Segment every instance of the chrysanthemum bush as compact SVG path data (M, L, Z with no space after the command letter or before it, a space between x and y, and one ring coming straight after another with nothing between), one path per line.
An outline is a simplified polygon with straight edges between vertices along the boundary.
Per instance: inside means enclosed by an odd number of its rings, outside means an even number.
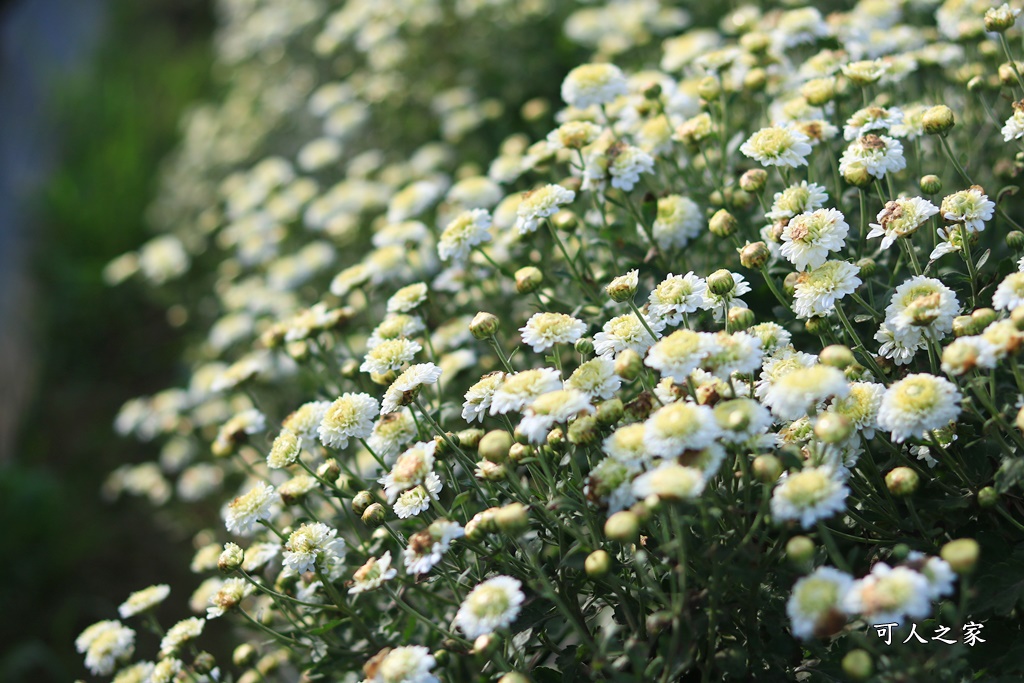
M410 682L481 680L1018 680L1024 673L1022 642L1024 384L1018 360L1024 337L1024 214L1017 194L1024 134L1024 52L1016 8L977 2L862 2L829 15L814 7L738 8L723 16L694 15L649 1L572 7L559 3L322 3L225 1L219 65L231 83L221 103L196 109L152 211L162 236L109 266L112 281L139 274L159 286L177 319L205 332L187 357L191 373L183 387L127 403L116 428L161 445L152 463L128 465L112 474L106 493L147 495L195 534L197 587L188 602L197 615L162 631L149 611L169 594L160 584L129 596L118 616L87 628L76 643L92 673L119 681L296 680ZM203 653L203 626L211 620L232 620L239 643L230 659ZM134 653L137 627L157 629L160 651Z

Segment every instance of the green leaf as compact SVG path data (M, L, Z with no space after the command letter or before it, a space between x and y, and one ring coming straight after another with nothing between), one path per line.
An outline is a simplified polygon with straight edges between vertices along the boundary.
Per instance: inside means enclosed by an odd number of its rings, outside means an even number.
M995 475L995 484L996 490L1000 493L1005 493L1015 486L1019 486L1024 479L1024 457L1018 457L1016 458L1006 458Z
M338 618L308 632L312 635L322 635L331 631L344 622L344 619Z
M991 249L987 249L977 261L976 269L979 270L986 264L989 259L991 255Z

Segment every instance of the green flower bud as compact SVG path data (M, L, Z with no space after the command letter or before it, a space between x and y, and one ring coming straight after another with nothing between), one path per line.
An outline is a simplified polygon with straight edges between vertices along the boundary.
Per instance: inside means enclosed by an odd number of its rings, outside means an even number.
M730 213L724 209L719 209L711 218L709 222L709 231L714 235L722 238L731 236L735 233L738 227L738 220Z
M517 535L523 531L528 527L529 521L528 508L521 503L515 502L498 509L494 514L494 520L499 530L511 535Z
M556 427L550 430L545 439L546 446L552 450L558 452L564 445L566 441L566 436L564 431L561 427Z
M599 404L595 413L597 423L603 427L609 427L617 423L622 419L624 412L624 405L618 397L606 400Z
M929 174L920 178L919 184L923 193L930 195L935 195L942 191L943 186L940 178L935 175Z
M486 340L492 338L497 332L499 325L499 321L497 317L490 313L484 312L478 312L470 323L469 328L473 336L479 340Z
M347 379L354 379L359 373L360 363L354 359L348 359L341 364L340 371L342 376Z
M573 212L566 209L562 209L554 214L550 219L552 225L559 230L566 232L570 232L576 229L579 221Z
M662 88L660 84L656 82L653 82L646 86L643 91L644 98L650 100L659 100L662 93Z
M709 290L716 295L721 296L725 296L732 292L735 287L735 282L731 272L725 269L720 269L708 275L707 284Z
M862 649L856 649L847 653L842 660L842 668L845 674L855 681L866 680L871 677L874 671L871 655L866 651Z
M538 121L547 116L550 111L550 104L545 98L533 98L524 103L520 111L521 115L525 121L532 122Z
M626 349L619 353L615 358L614 369L615 374L627 381L632 381L643 371L643 363L640 355L631 349Z
M378 503L373 503L365 509L361 517L362 521L369 527L374 528L383 524L386 518L386 510L382 504Z
M352 501L352 511L358 516L362 516L368 507L374 503L374 499L372 494L368 491L364 490L359 492L358 492Z
M893 547L890 558L894 562L903 562L908 556L912 549L906 543L898 543Z
M853 431L853 426L847 417L836 413L828 412L824 412L820 414L815 422L814 431L815 436L824 443L834 444L839 443L849 438Z
M877 264L873 259L866 257L858 260L855 264L859 269L859 275L863 278L869 278L874 275L877 269Z
M473 643L472 653L479 656L487 656L494 652L499 642L499 637L495 634L491 633L478 636Z
M1024 306L1020 306L1011 311L1010 320L1018 331L1024 331Z
M478 446L478 454L484 459L496 463L503 463L509 458L509 451L513 444L513 440L506 430L492 430L484 435L480 440Z
M846 182L851 185L858 188L868 188L872 183L874 178L863 165L850 165L843 173L843 177Z
M697 87L698 95L705 100L712 101L718 98L721 93L721 85L718 79L713 76L706 76L699 81Z
M528 457L532 456L535 452L535 449L530 444L515 443L509 448L508 455L510 461L517 463Z
M741 307L730 307L727 313L727 319L729 330L734 332L747 329L756 323L756 318L754 313L749 308Z
M543 273L537 268L533 266L527 266L517 270L514 274L517 292L521 294L528 294L537 290L543 282Z
M322 479L328 482L334 483L338 480L341 474L340 466L335 458L330 458L320 465L317 469L317 475Z
M477 448L480 441L485 433L482 429L474 428L470 428L457 432L458 442L462 448L469 449Z
M989 32L1003 33L1014 26L1016 16L1013 10L1007 4L996 8L991 8L987 10L984 16L984 20L985 30Z
M747 72L743 79L743 88L748 91L753 92L759 92L765 88L768 78L767 73L763 68L755 67Z
M632 271L626 274L616 277L606 286L605 291L612 300L616 302L624 302L632 300L636 293L638 285L637 271Z
M968 315L962 315L954 318L952 326L952 330L955 337L968 336L974 334L974 320Z
M611 564L611 556L604 550L599 549L591 553L586 559L584 565L585 570L588 576L592 578L599 578L605 576L609 571Z
M285 351L291 358L300 363L309 358L309 344L304 340L289 342L285 346Z
M753 471L757 479L762 482L768 484L774 484L779 478L783 471L783 467L779 458L773 455L768 454L764 454L756 457L753 462Z
M808 80L801 88L801 94L810 106L817 107L821 107L833 100L836 94L836 83L834 78L830 77L829 77Z
M203 651L197 654L193 661L192 667L195 672L201 675L209 674L217 666L215 657L211 653Z
M630 511L619 511L609 517L604 526L604 533L607 538L624 543L636 543L639 539L639 520L636 514Z
M248 643L243 643L234 649L232 656L232 661L236 667L245 667L251 665L255 660L258 654L256 648L252 645Z
M783 282L783 288L786 294L791 297L795 295L795 287L799 282L801 277L801 273L795 272L791 272L786 275Z
M851 350L847 346L835 344L825 347L819 355L819 359L822 364L837 368L842 370L855 363L855 358Z
M568 438L569 442L575 445L589 445L597 442L600 435L600 429L596 419L593 415L585 415L578 418L569 425Z
M935 105L927 110L924 114L922 120L923 128L926 133L930 135L945 134L955 126L955 118L951 109L945 105Z
M242 564L244 557L244 553L240 546L230 542L225 545L217 563L219 571L225 574L230 574L237 570Z
M586 337L584 337L577 340L574 345L574 348L576 352L585 357L593 354L595 349L594 348L593 340Z
M800 535L793 537L787 541L785 549L787 559L793 564L799 567L809 567L814 557L816 548L814 542L807 536Z
M739 185L742 190L747 193L756 194L762 191L766 184L768 175L764 169L757 168L749 170L743 173L739 179Z
M498 679L498 683L531 683L530 679L526 676L517 672L510 672L505 674L500 678Z
M987 486L978 491L977 498L979 505L983 508L991 508L998 504L999 500L999 494L996 489L990 486Z
M805 320L805 328L808 333L816 335L824 335L830 327L830 325L827 319L823 317L813 317Z
M746 268L754 270L758 270L768 262L771 254L766 244L762 241L746 244L740 251L740 263Z
M910 495L916 491L919 485L919 476L917 472L911 468L902 466L890 470L885 477L885 481L888 489L894 496L906 496Z
M956 573L963 575L972 573L976 566L980 551L979 544L974 539L965 538L953 540L947 543L940 549L940 557L947 562Z

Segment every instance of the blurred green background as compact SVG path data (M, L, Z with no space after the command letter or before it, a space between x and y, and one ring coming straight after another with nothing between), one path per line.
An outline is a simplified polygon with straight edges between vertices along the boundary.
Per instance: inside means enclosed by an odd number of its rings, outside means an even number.
M72 640L91 622L112 617L127 593L156 581L169 583L186 597L193 586L187 578L190 539L178 537L139 499L104 504L99 497L102 480L117 465L151 458L143 445L115 436L111 422L124 400L172 384L187 329L173 329L137 286L108 288L100 274L108 260L139 245L149 235L142 215L153 194L158 163L176 141L179 118L189 104L213 92L209 77L212 10L208 0L24 0L0 3L0 23L4 29L4 126L15 124L42 139L41 154L11 133L3 151L7 173L4 216L17 214L19 221L4 220L0 265L9 293L0 332L6 387L0 394L0 406L9 432L0 447L0 526L4 561L0 563L0 644L0 682L70 681L87 675ZM73 42L62 63L45 63L50 55ZM168 622L186 615L170 612L159 616ZM36 82L16 83L28 70ZM30 104L19 94L24 90L36 97ZM40 68L22 69L24 60ZM38 34L24 33L30 24Z

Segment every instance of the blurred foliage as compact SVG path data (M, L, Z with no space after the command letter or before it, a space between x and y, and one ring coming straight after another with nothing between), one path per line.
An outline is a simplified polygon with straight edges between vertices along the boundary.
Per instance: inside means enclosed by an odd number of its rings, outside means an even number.
M155 167L175 141L178 121L186 105L208 90L210 9L206 0L113 0L107 8L107 31L93 61L53 85L52 120L46 122L59 138L60 162L39 199L34 238L34 349L39 367L32 405L22 429L16 461L0 467L0 528L4 529L6 562L0 563L0 603L12 618L0 624L0 681L67 681L84 672L71 643L82 627L114 609L128 594L157 573L169 579L184 575L188 553L183 541L155 528L151 515L136 515L136 500L106 506L98 499L101 481L115 464L142 458L143 447L111 438L111 422L124 399L166 383L180 353L182 332L168 326L162 310L148 304L137 289L107 289L101 277L102 266L113 256L144 240L143 212L152 194Z

